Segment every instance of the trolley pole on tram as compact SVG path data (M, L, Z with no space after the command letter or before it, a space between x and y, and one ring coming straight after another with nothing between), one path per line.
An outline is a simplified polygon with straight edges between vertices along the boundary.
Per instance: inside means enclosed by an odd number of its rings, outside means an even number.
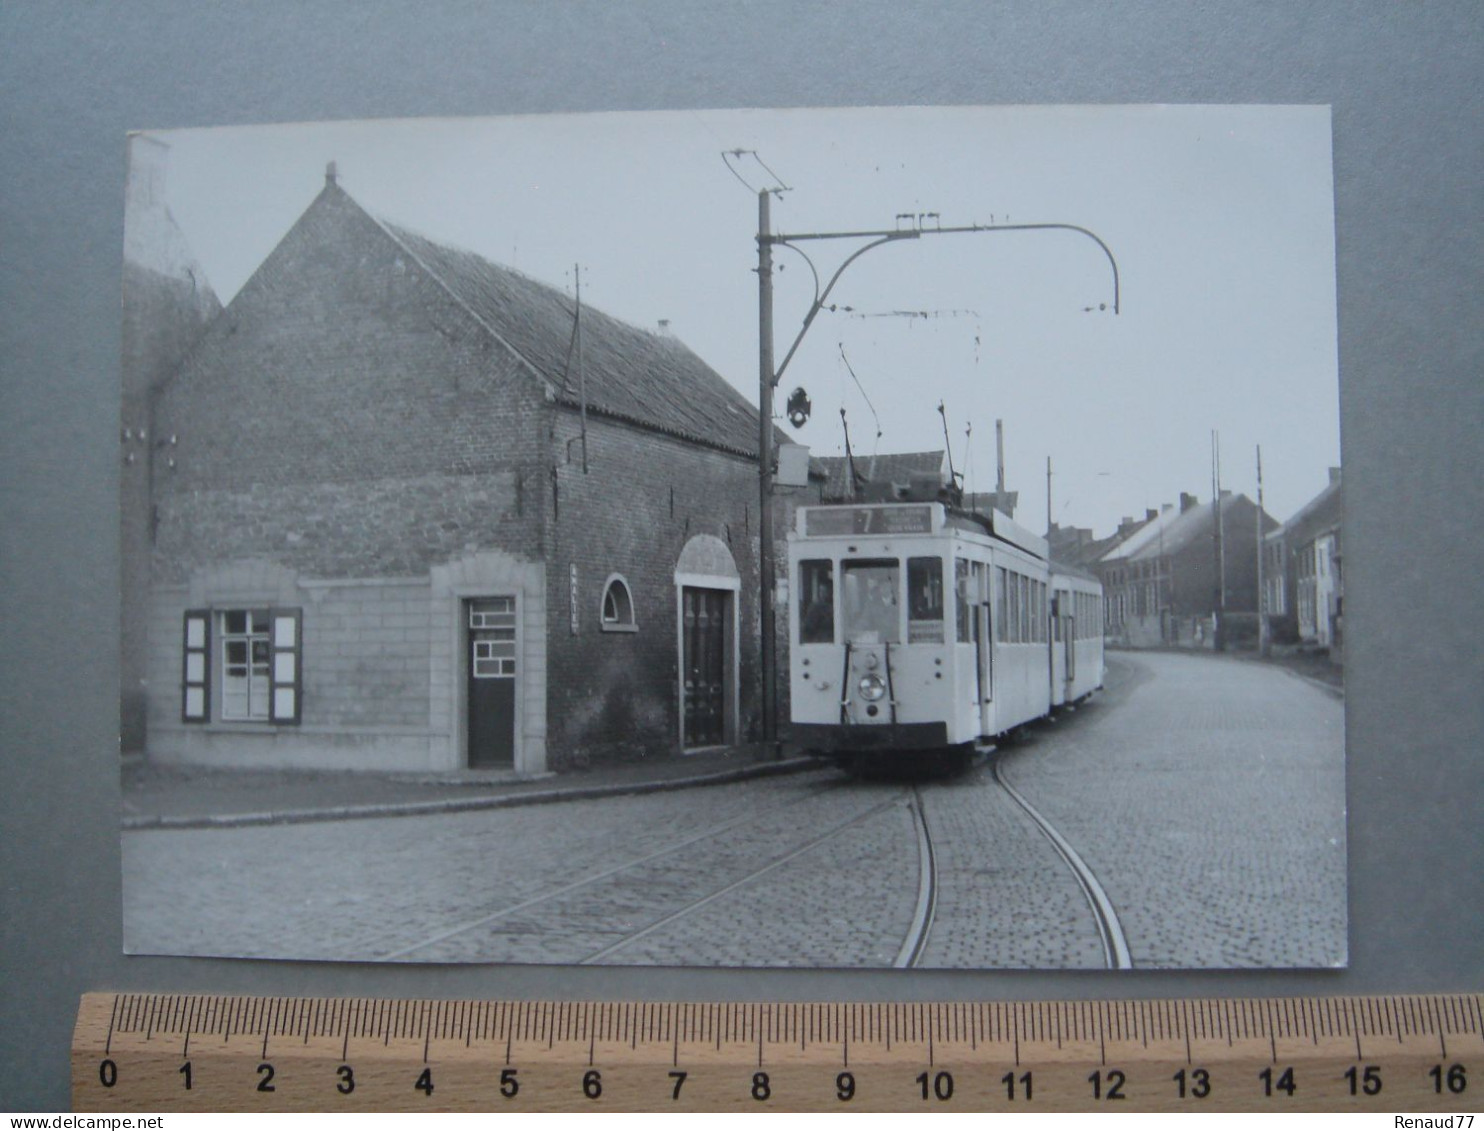
M1094 241L1106 256L1112 273L1112 313L1120 313L1120 285L1117 261L1104 241L1090 230L1073 224L1054 223L942 226L936 212L898 216L899 225L905 218L911 226L877 230L776 234L771 231L770 196L776 189L763 189L758 191L759 351L759 551L760 677L762 685L762 732L764 744L775 757L780 753L777 711L776 562L773 507L774 453L772 426L774 392L788 366L844 271L862 255L885 244L932 235L1060 230L1079 234ZM804 257L814 275L816 296L783 360L774 368L772 247L785 245ZM796 244L807 241L843 240L868 240L845 258L821 290L817 269ZM1083 308L1089 312L1109 309L1109 303Z

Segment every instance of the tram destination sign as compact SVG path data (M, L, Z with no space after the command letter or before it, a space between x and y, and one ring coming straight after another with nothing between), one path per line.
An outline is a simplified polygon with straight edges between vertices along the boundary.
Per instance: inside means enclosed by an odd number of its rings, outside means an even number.
M932 509L930 505L888 505L884 506L852 506L805 509L805 532L807 536L853 535L878 535L930 533L932 529Z

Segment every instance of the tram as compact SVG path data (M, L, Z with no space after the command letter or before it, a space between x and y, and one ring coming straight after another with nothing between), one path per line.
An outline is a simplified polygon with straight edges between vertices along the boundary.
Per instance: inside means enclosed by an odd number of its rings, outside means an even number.
M927 768L965 763L974 749L1056 709L1085 699L1103 685L1102 586L1090 573L1049 562L1047 542L998 511L979 513L936 499L800 506L788 539L791 732L795 744L850 762Z

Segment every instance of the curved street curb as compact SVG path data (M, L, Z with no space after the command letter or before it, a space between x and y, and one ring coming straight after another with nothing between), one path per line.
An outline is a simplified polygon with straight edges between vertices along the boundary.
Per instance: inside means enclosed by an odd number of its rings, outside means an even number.
M1343 686L1338 687L1325 681L1287 668L1282 668L1288 675L1309 684L1319 690L1340 701L1344 701L1345 695Z
M325 821L429 815L506 808L626 795L637 795L732 783L749 779L793 773L826 765L817 758L801 757L677 779L562 788L471 798L450 798L433 801L376 804L204 816L126 816L121 823L123 831L207 829L282 825Z

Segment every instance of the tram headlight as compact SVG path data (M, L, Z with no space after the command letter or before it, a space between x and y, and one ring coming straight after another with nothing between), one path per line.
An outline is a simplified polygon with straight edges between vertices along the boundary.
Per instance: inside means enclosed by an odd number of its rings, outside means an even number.
M883 698L886 693L886 684L880 676L874 673L869 673L861 678L858 684L858 690L861 697L868 702L875 702Z

